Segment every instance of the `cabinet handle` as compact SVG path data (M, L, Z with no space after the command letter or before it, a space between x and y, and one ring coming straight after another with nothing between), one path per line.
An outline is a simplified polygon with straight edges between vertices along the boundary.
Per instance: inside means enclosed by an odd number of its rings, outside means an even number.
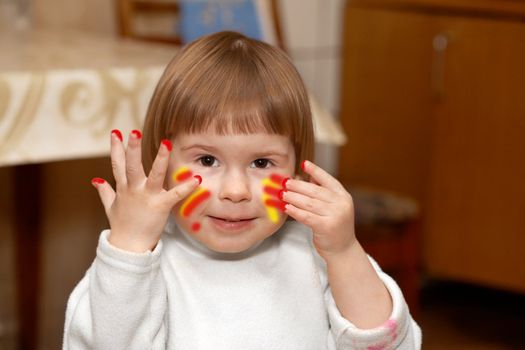
M449 42L449 38L448 34L444 33L440 33L435 35L432 41L433 50L432 65L431 87L434 100L439 102L443 100L445 96L445 84L444 80L445 68L445 56L446 52Z

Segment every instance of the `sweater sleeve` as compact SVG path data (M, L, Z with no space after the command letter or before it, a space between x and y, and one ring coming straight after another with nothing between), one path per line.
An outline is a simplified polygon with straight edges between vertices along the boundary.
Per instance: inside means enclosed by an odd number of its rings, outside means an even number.
M328 283L326 271L326 265L321 257L316 254L317 264L320 268L320 276L322 285L325 286L324 293L325 304L327 308L330 325L330 329L328 343L335 344L337 350L418 350L421 348L422 336L420 328L412 318L410 314L402 293L399 287L393 279L382 271L379 266L373 259L369 257L370 261L389 292L392 299L392 312L389 318L382 326L371 329L359 329L348 320L343 317L337 307L330 287Z
M167 336L166 312L167 308L167 296L165 283L160 270L160 256L162 249L162 240L158 243L154 250L143 253L132 253L113 247L108 241L109 229L101 233L98 244L96 258L84 277L70 295L67 306L64 331L63 349L164 349Z

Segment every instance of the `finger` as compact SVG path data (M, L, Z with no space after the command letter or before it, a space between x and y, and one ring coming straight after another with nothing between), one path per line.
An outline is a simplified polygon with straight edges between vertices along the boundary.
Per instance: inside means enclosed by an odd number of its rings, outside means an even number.
M303 171L311 176L311 180L316 183L326 188L338 192L336 191L344 190L344 188L338 180L337 180L330 174L323 169L312 162L307 160L305 160L302 164Z
M122 142L122 133L116 129L111 131L111 152L110 150L112 168L113 174L116 182L117 188L120 186L126 186L127 182L125 168L125 151Z
M126 173L128 182L130 186L135 186L143 182L145 178L144 170L142 165L141 154L141 141L142 135L139 130L133 130L130 134L128 141L128 146L126 152Z
M161 189L164 183L165 178L169 162L169 155L173 146L169 140L162 140L156 157L154 161L146 183L146 187L151 190L157 191Z
M96 188L107 215L109 214L109 211L114 201L116 195L115 192L109 183L107 183L104 179L100 178L92 178L92 185Z
M293 179L288 179L285 183L285 190L302 194L306 196L320 200L328 203L332 203L335 201L335 197L334 192L327 189L319 185L301 180Z
M322 221L323 217L302 209L298 208L291 204L286 204L285 209L285 213L301 223L312 228L313 229Z
M183 182L176 185L166 193L166 199L170 204L171 207L176 205L180 201L192 193L198 187L201 182L200 175L196 175L188 180ZM209 197L210 192L206 190L202 190L200 195L195 204L196 205Z
M288 191L283 191L281 195L281 199L297 208L301 209L320 216L326 216L330 214L330 208L329 203L324 202L319 200L299 193Z

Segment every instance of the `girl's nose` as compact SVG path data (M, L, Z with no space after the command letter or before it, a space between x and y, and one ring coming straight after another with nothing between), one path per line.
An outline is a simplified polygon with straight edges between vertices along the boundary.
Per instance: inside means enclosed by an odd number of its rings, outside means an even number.
M251 200L251 193L249 184L249 180L245 174L229 172L224 174L221 183L221 187L219 193L219 200L228 200L235 203Z

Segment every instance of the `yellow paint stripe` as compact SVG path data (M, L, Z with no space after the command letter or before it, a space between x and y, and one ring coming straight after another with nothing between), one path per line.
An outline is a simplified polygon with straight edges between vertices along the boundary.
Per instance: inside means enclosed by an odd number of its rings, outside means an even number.
M200 187L195 191L185 200L180 209L180 212L181 216L182 216L186 208L197 196L206 191L204 188Z

